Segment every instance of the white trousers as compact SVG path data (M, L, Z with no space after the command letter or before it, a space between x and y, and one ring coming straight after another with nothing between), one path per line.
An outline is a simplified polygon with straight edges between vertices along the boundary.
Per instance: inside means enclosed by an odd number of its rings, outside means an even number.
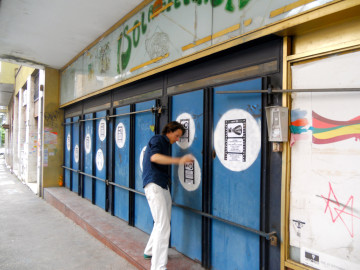
M166 190L159 186L153 183L148 183L144 189L146 197L148 201L154 222L154 226L146 247L143 253L152 257L151 262L151 270L162 270L166 269L168 258L168 250L170 233L170 229L171 209L172 203L169 189Z

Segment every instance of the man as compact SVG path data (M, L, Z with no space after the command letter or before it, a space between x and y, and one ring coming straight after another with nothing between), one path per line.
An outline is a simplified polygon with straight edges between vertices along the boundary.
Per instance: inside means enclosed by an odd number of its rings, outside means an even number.
M183 164L194 160L193 155L186 155L182 157L170 157L170 145L178 141L185 131L184 127L178 122L174 121L167 124L163 129L161 135L156 135L151 138L146 148L143 161L143 185L146 197L148 201L154 222L154 226L148 242L144 252L144 259L151 259L151 270L165 270L168 259L168 249L170 233L170 223L172 202L168 183L170 179L168 172L169 165L174 164Z

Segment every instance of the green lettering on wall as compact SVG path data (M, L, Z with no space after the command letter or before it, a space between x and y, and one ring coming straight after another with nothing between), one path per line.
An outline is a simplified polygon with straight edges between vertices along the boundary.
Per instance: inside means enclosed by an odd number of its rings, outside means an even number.
M153 13L153 5L150 5L148 12L148 22L152 21L151 20L151 16Z
M147 29L147 24L145 22L145 14L146 13L142 12L141 19L141 24L142 34L145 34Z
M216 7L222 4L223 2L223 0L212 0L212 6L215 7Z
M166 0L163 0L163 5L161 6L165 7L167 5ZM165 11L164 9L161 13L165 12ZM167 10L167 9L166 8L166 10Z
M227 11L233 12L235 9L233 2L233 0L228 0L225 8ZM241 0L238 1L241 3Z
M188 5L190 2L190 0L184 0L184 5Z
M121 74L121 67L120 69L121 63L120 64L121 60L120 59L121 47L123 35L121 34L118 40L118 44L117 57L117 73L120 74Z
M127 52L122 53L121 56L121 65L123 70L125 70L129 62L131 53L132 46L130 45L132 44L130 36L125 33L127 32L129 27L127 25L124 30L124 35L128 42L128 47L126 51Z
M181 5L181 4L180 0L175 0L175 4L174 5L176 9L180 7Z
M169 12L171 11L171 6L170 6L166 9L168 13ZM173 2L173 0L168 0L168 4Z
M248 3L250 0L239 0L239 8L240 10L244 8Z
M133 36L132 34L133 38L133 44L135 48L137 47L140 39L140 29L141 28L137 27L132 31ZM138 24L139 22L137 19L134 23L134 25Z

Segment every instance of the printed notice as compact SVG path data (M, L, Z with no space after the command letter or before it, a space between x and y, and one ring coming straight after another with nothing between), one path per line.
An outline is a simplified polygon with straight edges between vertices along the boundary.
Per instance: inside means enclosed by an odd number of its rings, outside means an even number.
M71 137L69 133L67 136L66 145L67 143L67 150L70 151L71 141Z
M237 161L246 162L246 119L239 119L235 120L225 120L225 155L224 160L231 161Z
M99 123L98 131L99 137L101 141L104 141L106 137L106 121L103 119L101 119Z
M91 139L90 134L87 134L85 138L85 150L87 154L89 154L91 150Z
M316 269L325 270L355 270L359 269L360 265L357 263L349 260L345 260L328 254L313 250L309 249L305 247L300 247L300 261L301 263L312 267Z
M98 170L101 171L103 169L104 165L104 157L102 149L98 149L96 156L96 165Z
M124 124L120 122L117 126L116 129L115 137L117 146L120 148L123 148L125 144L126 136L125 128Z
M185 141L189 142L189 133L190 119L180 119L180 124L182 124L185 129L185 131L183 135L183 136L180 137L180 142Z
M186 162L184 165L184 183L189 184L195 184L194 169L194 161L190 161L192 162Z
M79 161L79 147L77 144L74 149L74 158L76 163L80 162Z

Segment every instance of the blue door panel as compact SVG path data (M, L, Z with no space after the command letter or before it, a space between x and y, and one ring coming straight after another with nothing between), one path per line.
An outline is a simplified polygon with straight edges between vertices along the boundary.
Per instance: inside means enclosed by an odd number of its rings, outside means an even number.
M107 122L104 118L96 120L96 131L95 129L96 145L95 159L96 169L96 177L106 180L106 168L107 164L106 163L107 149L106 145L108 134L106 133L107 127L106 128ZM106 185L103 181L96 179L95 190L95 204L104 209L105 209L106 195ZM106 117L106 111L102 111L95 114L95 118ZM105 126L103 124L105 120Z
M72 152L72 168L75 170L79 170L79 162L80 158L79 145L79 117L77 116L78 117L73 117L73 122L76 122L72 124L72 143L71 141L72 148L71 146ZM72 171L72 191L77 193L79 189L79 173Z
M71 124L67 124L66 126L65 124L65 149L64 153L65 155L65 167L70 168L71 168L70 152L71 150ZM70 188L70 177L71 171L67 169L65 169L64 179L65 187ZM69 123L73 120L71 118L67 118L66 120L65 118L65 123Z
M146 146L151 137L155 134L154 130L155 126L155 115L151 112L147 112L143 113L135 114L135 189L141 192L144 192L143 186L142 175L142 166L140 158L143 150ZM145 196L139 194L135 194L135 218L134 222L136 227L142 230L147 233L151 233L153 225L153 221L149 207ZM136 111L140 111L149 109L156 106L154 99L153 101L149 101L136 104L135 107Z
M172 208L171 227L171 247L173 247L178 251L195 260L201 261L202 251L201 243L202 233L202 219L201 215L194 213L190 211L175 206Z
M172 121L177 121L183 124L187 130L184 135L180 140L180 143L174 143L172 147L172 155L177 157L187 154L192 154L196 159L198 166L193 165L194 171L190 171L190 176L186 178L185 166L172 166L172 199L175 203L189 207L198 210L202 211L202 179L201 175L202 171L203 125L203 90L200 90L172 97ZM171 235L171 245L179 251L189 257L193 259L201 260L201 236L202 220L201 216L190 211L174 206L172 210ZM197 180L196 184L190 180L195 181L194 176Z
M93 173L93 149L95 146L94 134L93 125L93 121L84 121L85 125L84 130L85 130L84 135L84 145L83 149L84 157L84 172L87 174L92 175ZM83 190L84 198L89 199L87 200L92 200L92 183L93 179L91 177L85 176L84 177L84 185ZM84 119L91 119L93 118L92 114L86 114Z
M128 115L116 117L114 131L114 140L113 147L115 147L114 155L115 163L114 182L125 187L129 187L129 158L130 122L130 118L129 114ZM129 191L116 186L115 185L114 196L114 215L128 222L129 212ZM114 114L118 115L130 112L130 106L125 106L116 109Z
M233 164L243 164L244 160L238 161L228 160L235 155L229 151L229 156L225 149L224 152L216 152L216 157L213 161L212 198L212 214L227 220L247 226L255 229L259 229L260 223L260 176L261 164L260 151L253 154L254 158L253 162L247 167L238 171L232 168ZM239 128L241 121L246 121L243 127L243 132L248 132L252 126L261 133L261 94L217 94L218 91L261 90L262 84L261 78L253 80L219 87L214 89L214 143L216 146L218 140L224 140L224 146L230 145L230 139L227 140L226 134L234 134L236 127L231 131L230 125L234 121ZM255 234L215 220L212 221L212 248L211 257L213 269L259 269L259 237ZM245 147L254 141L254 133L250 134L246 133L245 141L243 144ZM244 159L250 157L252 149L244 148L245 154L243 155ZM222 123L225 128L217 138L217 127ZM261 145L261 140L256 139L255 143L260 149ZM241 115L246 115L246 117L233 115L234 110ZM237 154L241 150L234 150ZM224 124L229 122L229 127Z

